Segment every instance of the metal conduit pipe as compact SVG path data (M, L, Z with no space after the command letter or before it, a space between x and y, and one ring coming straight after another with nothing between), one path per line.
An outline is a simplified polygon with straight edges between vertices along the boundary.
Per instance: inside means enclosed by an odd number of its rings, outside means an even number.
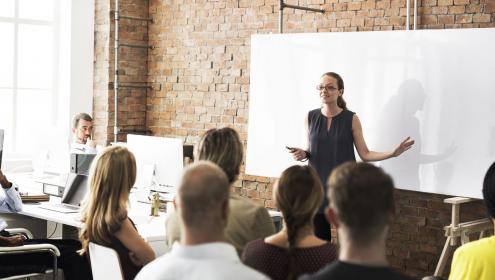
M285 5L284 0L280 0L279 11L279 33L283 33L283 9L286 8L291 8L299 10L311 11L312 12L325 13L325 11L321 9L310 8L306 7L299 6L286 4Z
M414 20L413 20L414 22L413 27L414 25L413 29L416 30L417 28L417 0L414 0Z
M410 28L410 0L406 0L406 30L409 30Z
M114 23L115 26L114 31L114 85L114 127L113 131L114 137L114 143L117 143L118 139L118 134L119 130L118 125L118 101L119 79L119 62L118 58L119 42L119 0L115 0L115 4Z

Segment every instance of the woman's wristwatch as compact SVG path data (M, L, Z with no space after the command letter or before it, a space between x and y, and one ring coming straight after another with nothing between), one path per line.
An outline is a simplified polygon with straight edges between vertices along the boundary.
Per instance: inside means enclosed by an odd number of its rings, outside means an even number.
M304 151L305 153L305 158L299 161L303 162L308 161L310 157L310 152L306 151Z

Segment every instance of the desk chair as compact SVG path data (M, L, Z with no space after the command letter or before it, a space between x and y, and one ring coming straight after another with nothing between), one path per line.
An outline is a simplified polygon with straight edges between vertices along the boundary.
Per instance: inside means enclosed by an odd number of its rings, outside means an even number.
M54 280L56 280L58 275L57 259L60 255L60 252L57 247L51 244L34 244L32 245L27 245L12 247L0 247L0 255L13 255L17 254L40 253L44 253L49 252L53 257L53 265L52 269L47 270L42 273L30 273L28 272L23 274L10 276L2 279L17 279L24 278L52 273ZM22 228L16 228L14 229L6 229L12 234L22 234L29 238L33 238L32 233L26 229Z
M124 280L121 267L118 255L116 251L110 248L103 246L90 242L89 245L89 253L90 257L93 280L104 280L108 279L119 280Z

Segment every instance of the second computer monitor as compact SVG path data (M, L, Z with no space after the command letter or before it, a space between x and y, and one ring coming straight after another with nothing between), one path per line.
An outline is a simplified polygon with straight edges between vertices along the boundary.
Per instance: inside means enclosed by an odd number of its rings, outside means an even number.
M141 176L146 176L146 169L152 166L154 169L154 174L155 182L160 185L176 187L179 184L183 168L183 143L182 139L127 134L127 147L134 155L136 159L138 178L137 178L135 187L146 187L137 185L138 184L143 181Z

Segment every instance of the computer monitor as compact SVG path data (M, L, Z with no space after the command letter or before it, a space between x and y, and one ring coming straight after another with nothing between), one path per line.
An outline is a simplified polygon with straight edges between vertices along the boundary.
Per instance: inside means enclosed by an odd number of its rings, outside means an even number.
M162 186L177 187L181 178L183 167L183 143L182 139L127 134L127 147L134 155L136 159L137 169L137 179L134 187L139 188L148 186L139 185L147 181L144 177L148 176L153 173L154 183Z
M0 168L1 170L2 160L3 151L4 135L4 130L2 129L0 129Z
M71 153L70 156L70 172L73 173L85 175L89 175L91 164L96 156L96 154L83 154Z
M66 187L65 185L64 193L61 200L62 204L68 204L74 206L80 206L83 199L88 192L89 187L88 186L88 176L80 174L70 173L68 177Z

